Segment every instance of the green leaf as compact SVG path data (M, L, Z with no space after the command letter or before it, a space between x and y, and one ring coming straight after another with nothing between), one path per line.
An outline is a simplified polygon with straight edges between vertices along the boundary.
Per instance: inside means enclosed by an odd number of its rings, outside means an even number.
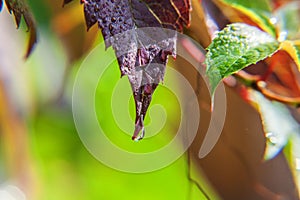
M248 16L250 18L265 31L274 36L275 38L276 34L276 30L270 19L272 17L271 8L269 0L250 0L252 1L246 0L220 0L220 1L241 12Z
M300 23L300 5L299 1L294 1L292 2L287 4L279 8L274 14L274 16L276 20L276 24L279 30L278 33L278 40L280 41L287 40L285 39L291 40L300 39L300 33L299 29Z
M262 94L258 92L253 90L249 90L249 94L253 103L255 103L256 107L260 114L265 135L266 139L266 147L264 157L267 160L274 158L282 149L287 143L290 137L299 134L300 130L299 125L293 117L285 105L281 103L275 101L271 101L265 98Z
M262 12L271 12L271 8L270 4L268 0L250 0L252 1L246 0L221 0L224 2L231 5L236 6L243 7L249 9L253 9L258 10Z
M216 88L219 83L223 78L228 76L248 66L266 58L266 57L270 56L278 49L279 45L275 38L265 32L262 31L255 27L251 26L241 23L235 23L229 25L217 34L217 35L211 44L208 48L208 52L206 56L206 63L207 67L206 72L209 78L210 84L211 84L212 94L214 94Z

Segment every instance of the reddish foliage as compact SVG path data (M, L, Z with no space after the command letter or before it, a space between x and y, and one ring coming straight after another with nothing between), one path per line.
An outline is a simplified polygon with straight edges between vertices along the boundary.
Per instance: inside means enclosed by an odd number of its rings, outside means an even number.
M92 26L97 23L105 40L106 47L112 46L116 53L122 76L127 75L131 84L134 96L136 107L136 122L135 131L133 137L134 140L143 138L144 132L144 126L143 122L146 112L151 101L152 95L159 82L163 80L168 55L176 56L176 32L163 30L160 28L165 28L173 30L182 31L184 26L188 26L190 19L190 2L187 0L166 0L160 1L146 0L142 1L136 0L83 0L86 24L88 29ZM155 27L161 29L142 29L140 28ZM72 0L64 0L64 3L68 3ZM141 136L138 135L142 132Z

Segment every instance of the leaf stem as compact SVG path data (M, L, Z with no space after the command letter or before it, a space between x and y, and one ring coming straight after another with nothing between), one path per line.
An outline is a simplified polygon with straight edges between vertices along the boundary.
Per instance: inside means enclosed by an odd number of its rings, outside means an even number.
M234 73L234 77L235 77L240 81L247 86L252 88L260 92L267 98L271 100L273 100L289 105L297 107L300 107L300 97L288 97L275 93L267 88L267 84L265 81L261 80L261 77L257 75L252 75L242 70L235 74Z

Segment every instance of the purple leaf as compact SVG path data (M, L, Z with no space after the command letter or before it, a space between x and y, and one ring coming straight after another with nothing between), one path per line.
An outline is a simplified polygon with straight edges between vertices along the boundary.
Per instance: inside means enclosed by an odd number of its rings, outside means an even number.
M6 3L7 8L11 15L13 13L17 27L18 29L21 21L21 17L23 16L26 24L30 33L29 39L28 46L25 56L27 58L31 53L35 44L36 44L37 40L36 28L35 21L28 7L28 6L24 0L5 0L5 5ZM0 12L3 6L3 0L0 0Z
M112 46L115 51L118 61L120 67L121 75L127 75L130 81L135 101L136 109L135 131L132 139L137 140L142 139L144 135L144 119L154 91L158 85L163 79L165 71L168 55L176 56L176 32L173 30L182 31L184 26L189 26L190 4L189 0L82 0L87 28L89 30L93 25L97 23L102 32L105 42L107 48ZM68 3L72 0L64 0L64 3ZM163 29L164 27L171 30Z

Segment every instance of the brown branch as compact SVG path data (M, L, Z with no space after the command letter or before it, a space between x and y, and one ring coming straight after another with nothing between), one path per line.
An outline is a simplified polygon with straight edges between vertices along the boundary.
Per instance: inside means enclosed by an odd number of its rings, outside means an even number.
M211 200L211 199L204 189L202 187L197 181L197 180L192 177L191 170L192 162L191 158L190 147L187 152L187 169L186 174L187 172L187 177L191 185L190 184L190 188L193 183L207 200ZM191 188L190 189L189 193L190 191L191 193ZM189 194L190 196L190 193ZM189 200L189 197L188 198Z

